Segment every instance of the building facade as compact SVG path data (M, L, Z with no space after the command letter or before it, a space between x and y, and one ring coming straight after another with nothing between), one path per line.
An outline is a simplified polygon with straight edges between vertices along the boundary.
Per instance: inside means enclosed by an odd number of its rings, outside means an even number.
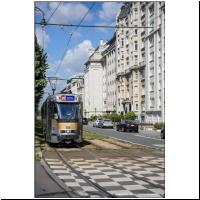
M116 32L116 46L117 68L117 113L124 114L130 111L134 111L138 119L141 119L141 115L144 108L144 103L145 99L144 94L144 84L145 86L144 71L145 66L144 63L144 56L143 52L144 48L139 28L119 28ZM140 2L127 2L122 6L120 11L117 17L117 23L116 21L117 26L135 27L139 27L141 23L140 16Z
M120 11L117 16L116 21L116 26L135 27L137 28L118 28L116 31L116 73L117 95L117 112L123 114L124 114L130 111L134 111L138 119L143 122L153 123L158 122L164 122L164 70L165 72L164 65L165 65L164 58L164 36L165 38L164 29L164 2L127 2L122 6Z
M114 35L106 44L106 48L102 53L102 58L103 76L103 109L104 113L111 113L116 111L116 55L115 44L116 38L115 33Z
M146 64L145 69L146 67L146 88L145 86L146 92L145 111L146 115L145 116L146 122L152 122L150 123L160 122L164 122L165 94L165 36L165 6L164 2L150 2L145 5L146 9L145 16L146 21L146 25L153 28L145 30L145 46Z
M101 40L99 47L96 48L85 64L84 75L84 84L85 102L84 100L85 106L84 111L85 117L89 118L93 115L100 115L104 114L103 103L103 76L102 57L102 53L105 49L105 43Z

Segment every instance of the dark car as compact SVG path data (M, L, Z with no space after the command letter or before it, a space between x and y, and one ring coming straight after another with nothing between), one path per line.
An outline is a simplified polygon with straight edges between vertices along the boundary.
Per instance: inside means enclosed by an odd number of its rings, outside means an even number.
M88 121L87 118L83 118L83 122L82 120L83 125L88 125Z
M165 129L164 126L161 130L161 139L165 139Z
M116 130L119 131L124 131L122 132L131 131L138 132L138 128L139 124L138 121L132 120L121 120L121 122L119 122L116 126Z

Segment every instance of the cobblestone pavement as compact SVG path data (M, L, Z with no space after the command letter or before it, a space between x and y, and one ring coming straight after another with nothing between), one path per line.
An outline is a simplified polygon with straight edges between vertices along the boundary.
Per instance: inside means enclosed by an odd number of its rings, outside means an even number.
M131 198L129 197L148 198L157 198L164 197L164 158L163 154L157 153L149 153L145 152L136 157L132 151L132 155L130 151L130 157L124 156L120 156L116 154L113 156L104 152L104 153L100 155L102 159L96 159L89 156L83 156L84 152L73 152L71 155L69 151L64 153L63 154L72 167L78 171L84 176L89 178L93 182L99 185L104 188L107 192L119 198L124 197ZM46 161L53 173L57 175L68 187L77 192L83 197L88 195L92 198L99 197L103 197L99 194L98 190L90 185L84 180L74 173L59 158L54 155L46 154ZM123 154L119 149L121 155Z

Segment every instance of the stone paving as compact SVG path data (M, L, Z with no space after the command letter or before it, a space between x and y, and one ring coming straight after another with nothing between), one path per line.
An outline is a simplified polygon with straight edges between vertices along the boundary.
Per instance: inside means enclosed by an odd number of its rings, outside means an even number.
M156 156L144 156L140 158L135 159L131 159L127 157L120 156L112 158L108 157L102 157L101 160L95 159L84 159L80 157L68 159L69 164L78 171L84 176L89 178L92 182L96 183L105 189L109 193L118 197L149 198L160 198L164 197L164 158ZM70 188L77 192L78 191L82 196L87 195L94 198L102 197L98 190L90 185L84 180L70 170L61 160L56 158L51 159L45 158L46 161L54 174L55 174Z

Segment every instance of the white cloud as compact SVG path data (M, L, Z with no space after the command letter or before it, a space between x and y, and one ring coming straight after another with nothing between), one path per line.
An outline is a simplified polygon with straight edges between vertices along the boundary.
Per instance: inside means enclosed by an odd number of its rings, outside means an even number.
M70 69L72 74L74 72L80 73L79 72L83 71L84 64L87 60L89 56L89 49L93 49L93 47L91 41L87 40L85 40L79 44L72 49L68 50L63 60L62 65L61 67L63 68Z
M109 2L105 2L104 4L103 2L102 8L103 9L99 11L99 16L102 20L107 21L114 21L118 12L122 5L122 3Z
M44 49L46 49L49 42L50 42L50 38L46 31L44 30L43 32L41 28L36 28L36 34L38 42L41 47L43 47L43 41L44 43Z
M89 55L89 51L90 49L94 49L90 40L85 40L73 48L68 50L59 69L57 74L55 74L56 71L58 66L60 65L60 60L58 60L53 63L49 64L49 68L47 71L47 76L55 76L60 78L69 79L71 76L83 73L84 68L84 64L88 59ZM64 88L65 84L66 81L58 81L57 84L57 91L58 91Z
M64 24L70 23L79 22L87 12L89 8L86 6L80 3L62 3L58 8L54 14L50 21L52 23L66 23ZM58 5L58 2L52 2L48 4L50 5L49 6L50 10L54 11ZM89 20L92 18L92 14L90 13L88 13L87 18L86 16L85 20Z

